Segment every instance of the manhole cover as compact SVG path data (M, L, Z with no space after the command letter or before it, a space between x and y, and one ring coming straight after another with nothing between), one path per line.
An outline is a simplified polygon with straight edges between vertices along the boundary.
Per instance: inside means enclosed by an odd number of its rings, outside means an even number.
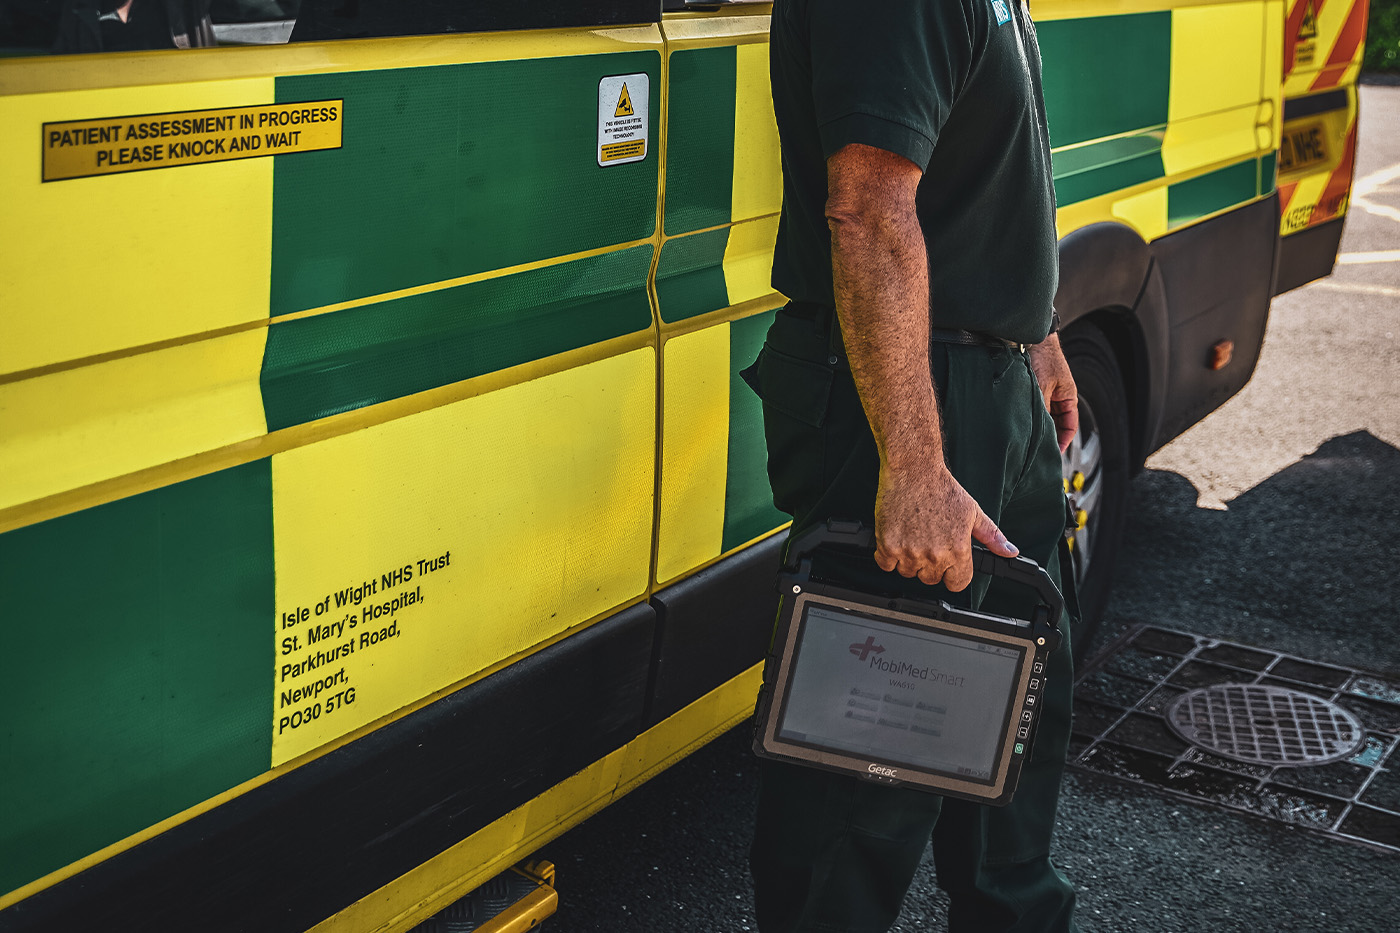
M1164 711L1166 723L1182 739L1217 755L1237 761L1279 766L1318 765L1352 757L1366 742L1366 733L1358 720L1347 710L1311 695L1284 688L1254 684L1221 684L1187 692L1173 700Z
M1077 678L1069 764L1077 769L1212 806L1248 813L1334 838L1400 854L1400 679L1183 632L1137 625L1086 666Z

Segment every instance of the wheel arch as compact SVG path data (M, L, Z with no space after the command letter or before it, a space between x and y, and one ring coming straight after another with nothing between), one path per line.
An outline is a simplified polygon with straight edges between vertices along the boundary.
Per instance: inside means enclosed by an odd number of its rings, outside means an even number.
M1134 471L1140 468L1160 432L1168 369L1169 333L1165 288L1150 245L1128 226L1105 221L1079 228L1059 240L1060 276L1055 303L1065 330L1092 326L1106 338L1116 357L1129 410L1130 458Z

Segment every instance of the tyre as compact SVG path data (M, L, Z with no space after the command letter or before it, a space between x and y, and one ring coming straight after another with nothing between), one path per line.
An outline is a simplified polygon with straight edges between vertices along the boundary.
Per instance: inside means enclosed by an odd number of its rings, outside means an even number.
M1077 527L1069 532L1072 569L1080 606L1080 618L1072 633L1073 652L1077 663L1087 656L1106 606L1113 571L1123 536L1130 471L1128 409L1121 372L1112 348L1100 330L1088 323L1062 333L1062 347L1078 388L1079 432L1062 458L1066 490L1075 513Z

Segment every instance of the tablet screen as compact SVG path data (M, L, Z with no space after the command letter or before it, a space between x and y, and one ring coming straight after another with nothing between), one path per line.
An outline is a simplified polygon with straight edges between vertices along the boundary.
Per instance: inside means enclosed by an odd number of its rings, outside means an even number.
M805 608L777 735L782 740L990 784L995 773L997 753L1003 742L1023 650L999 643L899 624L810 602Z

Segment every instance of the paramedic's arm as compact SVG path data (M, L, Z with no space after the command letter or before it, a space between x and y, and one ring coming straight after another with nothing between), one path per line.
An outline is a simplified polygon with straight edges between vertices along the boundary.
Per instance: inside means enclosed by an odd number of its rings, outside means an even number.
M975 538L997 553L1012 557L1018 552L948 471L944 460L940 419L930 370L927 251L915 209L915 194L922 172L916 164L889 151L853 143L840 149L827 160L828 187L827 218L830 229L837 311L854 380L879 450L881 465L875 515L877 546L875 559L882 569L961 591L972 580L971 539Z

